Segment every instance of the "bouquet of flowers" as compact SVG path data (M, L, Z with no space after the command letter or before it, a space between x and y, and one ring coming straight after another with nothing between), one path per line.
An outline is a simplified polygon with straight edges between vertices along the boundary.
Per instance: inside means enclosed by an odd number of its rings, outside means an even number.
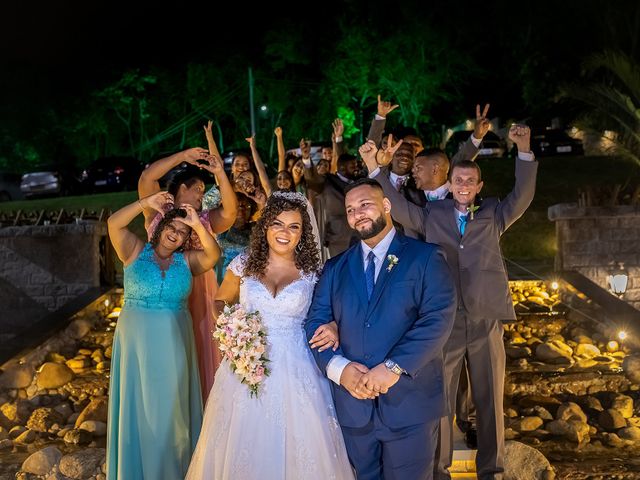
M248 385L251 397L258 396L259 385L269 374L269 369L265 366L269 360L265 355L266 351L266 335L261 317L259 312L247 312L240 304L230 306L226 305L217 320L217 327L212 337L219 342L219 347L224 357L228 359L233 372L240 378L241 382Z

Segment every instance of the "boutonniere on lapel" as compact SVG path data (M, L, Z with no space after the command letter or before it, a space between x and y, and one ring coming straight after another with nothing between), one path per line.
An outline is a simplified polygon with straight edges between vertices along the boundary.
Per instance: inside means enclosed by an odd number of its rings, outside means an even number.
M388 255L387 258L388 263L389 261L389 265L387 267L387 271L390 272L398 262L399 260L397 259L399 258L394 255Z
M473 202L471 205L466 208L467 211L469 215L470 220L473 220L474 218L474 214L480 207L479 205L475 205Z

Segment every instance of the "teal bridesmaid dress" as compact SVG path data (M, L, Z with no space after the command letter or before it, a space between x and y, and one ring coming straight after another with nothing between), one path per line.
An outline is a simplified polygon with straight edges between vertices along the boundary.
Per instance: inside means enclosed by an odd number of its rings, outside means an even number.
M114 335L112 351L107 444L107 479L112 480L174 480L184 478L199 436L202 420L202 400L192 325L187 303L192 283L192 275L183 253L174 253L172 263L164 273L153 259L154 252L150 244L146 244L138 258L124 269L124 291L125 301Z

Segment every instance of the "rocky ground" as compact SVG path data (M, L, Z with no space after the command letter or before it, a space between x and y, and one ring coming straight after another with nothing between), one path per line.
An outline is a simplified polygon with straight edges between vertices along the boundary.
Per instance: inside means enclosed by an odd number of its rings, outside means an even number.
M507 439L508 480L569 480L640 479L640 359L630 341L621 341L606 319L607 315L566 284L555 290L541 282L512 282L512 294L519 316L517 322L505 326L505 344L508 360L505 388L505 435ZM113 331L118 317L120 296L116 295L100 307L81 312L66 329L38 348L4 365L0 380L0 480L16 478L26 480L105 479L105 453L109 371Z
M105 454L110 355L113 333L119 309L106 307L102 310L83 312L62 332L34 351L4 366L0 382L0 479L45 480L87 479L105 480Z

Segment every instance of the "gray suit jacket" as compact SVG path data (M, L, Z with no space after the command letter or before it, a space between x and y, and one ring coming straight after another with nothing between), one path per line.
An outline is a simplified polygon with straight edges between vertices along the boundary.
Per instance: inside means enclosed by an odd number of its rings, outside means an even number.
M499 244L501 235L526 211L534 196L538 162L516 159L515 186L502 202L496 198L487 198L480 203L480 207L474 214L474 219L468 221L464 235L460 236L453 199L430 202L423 208L410 203L394 188L385 172L378 174L375 178L382 186L392 205L392 215L395 220L420 232L428 242L443 246L458 289L459 302L473 319L516 319L508 285L508 278Z

